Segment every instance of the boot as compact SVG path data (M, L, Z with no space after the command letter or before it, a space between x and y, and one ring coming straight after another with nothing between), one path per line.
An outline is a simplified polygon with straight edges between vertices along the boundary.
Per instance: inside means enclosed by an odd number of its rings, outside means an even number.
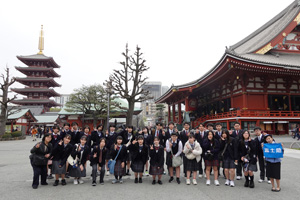
M245 182L244 187L249 187L249 176L245 176Z
M254 175L252 176L250 176L250 188L254 188L255 187L254 184Z

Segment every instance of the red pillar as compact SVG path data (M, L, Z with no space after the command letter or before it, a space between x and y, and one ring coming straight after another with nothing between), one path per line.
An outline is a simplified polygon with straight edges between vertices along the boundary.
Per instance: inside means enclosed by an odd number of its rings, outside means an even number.
M171 109L169 104L168 106L168 122L172 121L171 120Z
M11 122L11 133L13 130L13 119Z
M173 104L172 107L172 119L175 124L176 109L175 111L175 104Z
M246 87L244 86L242 86L242 90L243 102L243 109L244 111L247 107L247 98Z
M182 124L182 118L181 107L181 103L178 103L178 116L179 122L177 123Z

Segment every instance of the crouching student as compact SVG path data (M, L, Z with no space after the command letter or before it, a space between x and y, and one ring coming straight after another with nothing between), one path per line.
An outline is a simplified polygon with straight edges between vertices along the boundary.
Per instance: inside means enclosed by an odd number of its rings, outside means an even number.
M112 181L112 184L118 183L118 181L121 185L123 183L123 179L122 178L126 173L126 168L125 164L127 155L127 149L125 145L122 145L123 139L123 137L121 136L117 136L116 141L116 143L112 145L110 153L111 157L111 158L116 160L116 163L114 168L114 172L115 180Z
M265 158L266 162L266 176L270 178L272 186L272 190L270 191L277 192L281 191L280 183L281 173L281 159L279 158L267 158L267 157ZM273 140L272 135L266 135L264 139L265 139L265 143L275 143L274 138ZM276 182L277 187L275 189L275 180ZM283 149L283 144L282 147Z
M90 150L89 146L87 146L87 138L86 136L82 136L80 139L80 143L74 145L73 150L71 154L72 158L77 160L77 164L74 166L70 166L71 168L69 174L70 177L74 177L74 183L76 186L79 182L79 184L83 184L84 182L82 179L82 177L86 177L86 168L85 166Z
M149 172L151 176L152 174L153 179L152 184L155 185L156 183L156 176L158 176L158 180L157 183L161 185L162 185L161 177L162 177L164 170L164 148L161 144L160 146L160 141L159 137L155 137L154 140L154 145L150 145L150 170Z
M193 184L196 185L197 185L196 176L197 176L197 172L199 169L199 164L198 162L200 161L202 152L202 149L200 145L196 140L195 142L195 135L191 134L190 133L188 141L185 144L183 152L185 155L187 159L186 161L186 165L187 175L186 184L189 185L191 184L190 179L191 172L193 172Z
M100 173L100 182L98 182L102 185L104 185L104 181L105 169L105 161L107 150L105 146L106 146L106 140L105 138L101 138L100 140L100 144L96 146L95 145L93 149L91 152L90 159L91 157L92 175L93 180L91 185L96 186L97 169Z
M142 178L144 170L144 165L145 165L148 158L148 146L144 144L144 138L141 134L137 137L137 141L135 140L132 141L128 148L130 151L132 157L131 168L135 175L135 183L142 183Z
M53 155L52 168L52 173L56 175L55 176L56 179L53 185L53 186L57 186L59 183L59 177L61 177L61 183L62 185L66 185L65 177L66 171L66 162L73 149L73 146L70 144L71 136L72 135L66 134L63 139L63 140L60 141L56 147L54 147L52 155Z

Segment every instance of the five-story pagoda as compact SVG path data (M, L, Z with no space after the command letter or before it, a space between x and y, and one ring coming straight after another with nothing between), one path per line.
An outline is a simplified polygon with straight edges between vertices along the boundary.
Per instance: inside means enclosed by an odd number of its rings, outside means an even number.
M38 106L42 105L44 108L44 112L49 111L50 107L61 106L53 100L50 99L50 97L61 96L52 88L61 86L53 79L61 76L54 71L54 68L60 68L60 66L56 63L52 57L48 57L43 54L44 46L43 27L42 25L39 41L39 51L37 54L26 56L18 56L16 57L28 67L14 67L19 71L28 77L22 78L17 77L16 81L26 86L23 88L16 88L10 89L13 91L22 95L25 95L26 97L22 99L18 99L12 102L23 106Z

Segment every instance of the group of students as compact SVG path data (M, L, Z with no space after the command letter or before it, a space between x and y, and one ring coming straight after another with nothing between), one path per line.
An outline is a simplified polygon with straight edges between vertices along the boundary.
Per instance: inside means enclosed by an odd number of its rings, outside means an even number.
M189 123L184 123L184 129L180 132L176 129L173 122L169 123L167 129L163 130L162 123L157 123L155 129L149 131L147 127L134 133L133 126L128 126L118 131L115 130L115 126L110 126L108 131L104 132L101 124L91 134L88 126L84 127L83 132L78 131L78 125L75 121L70 128L70 123L65 123L62 132L58 126L53 126L53 133L46 133L41 142L37 143L31 150L31 163L34 173L32 186L35 190L39 184L39 176L41 176L41 184L46 185L47 173L50 168L50 178L55 174L54 186L58 186L61 177L61 184L66 185L65 177L74 177L74 184L83 184L82 177L86 177L86 168L88 159L92 168L92 185L96 187L96 179L99 173L99 183L104 185L104 176L110 174L108 164L110 160L116 160L113 173L115 177L112 183L123 183L123 176L130 175L129 168L134 172L134 183L142 183L143 173L152 175L152 184L162 184L161 175L165 174L164 165L166 163L171 183L176 175L176 183L180 184L180 168L183 164L183 171L186 178L186 185L197 184L196 177L199 170L199 177L203 178L203 168L202 164L204 160L204 170L206 177L206 185L211 185L210 178L212 169L214 173L214 184L219 187L220 165L222 163L223 173L226 179L225 184L234 188L235 170L239 181L244 171L245 181L244 187L254 188L254 174L257 170L257 161L259 162L260 172L260 182L264 181L266 175L272 184L272 191L280 191L280 159L272 159L264 158L262 147L264 143L273 143L274 141L271 135L262 135L260 127L255 127L256 138L252 139L249 131L240 129L240 124L236 121L233 131L223 130L220 123L216 123L216 131L213 130L213 124L207 124L207 131L201 123L194 132L191 131ZM275 187L275 180L278 186Z

